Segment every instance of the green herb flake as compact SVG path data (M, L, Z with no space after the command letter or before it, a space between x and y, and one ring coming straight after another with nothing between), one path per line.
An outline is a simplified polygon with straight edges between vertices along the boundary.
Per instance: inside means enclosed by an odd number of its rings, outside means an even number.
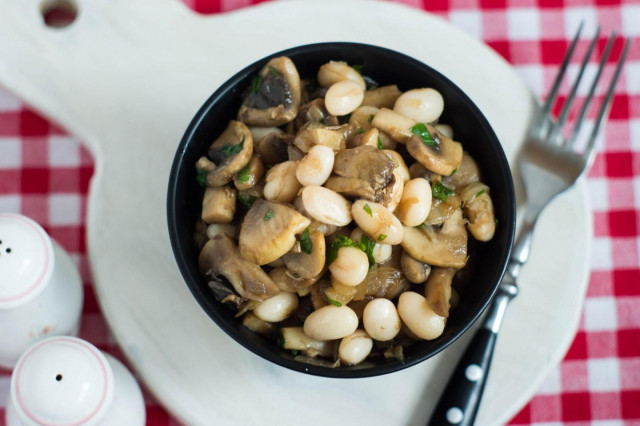
M369 124L371 124L374 118L374 114L370 114L368 120L367 120Z
M253 79L252 81L250 94L257 94L262 81L262 76L260 75L256 75Z
M378 241L380 241L380 242L385 240L387 236L386 234L380 234L378 237Z
M251 174L251 169L250 164L247 164L238 174L237 179L238 183L245 183L249 181Z
M498 224L498 220L499 219L495 218L495 223L496 227Z
M229 157L238 153L241 152L244 146L245 136L243 135L241 142L237 144L233 145L229 144L230 145L226 145L219 149L219 151L225 158L229 158Z
M478 197L484 193L486 191L483 189L481 190L475 194L475 197Z
M206 182L207 176L209 172L207 170L203 169L197 169L196 172L196 179L198 183L201 187L205 187L206 186Z
M453 176L457 171L457 168L455 168L449 176Z
M297 356L299 353L299 351L297 350L290 350L290 352L293 356Z
M328 303L337 307L341 307L342 305L342 303L338 301L331 299L327 297L327 301Z
M373 256L373 250L375 247L375 241L371 240L366 234L363 234L361 238L361 247L360 247L367 255L368 260L369 262L369 266L370 268L374 266L375 264L375 260Z
M378 137L377 140L377 146L379 150L382 150L383 149L383 145L380 137Z
M365 129L364 128L360 128L357 133L360 134L361 134L365 133Z
M446 186L439 181L432 186L432 195L436 198L442 201L446 201L447 199L455 194L455 192Z
M309 236L309 227L307 227L303 233L300 240L300 246L302 251L307 254L310 254L312 249L312 243Z
M367 204L366 203L363 207L363 209L369 216L373 217L372 211L369 205Z
M272 209L269 209L265 214L263 220L266 221L267 221L273 218L275 215Z
M438 144L429 131L426 127L426 125L422 123L419 123L410 128L411 132L419 137L425 145L429 146L435 149L435 150L439 150L439 146Z
M273 66L269 65L268 64L268 69L271 74L275 77L279 77L280 74L278 72Z
M245 194L240 194L237 199L239 203L243 205L246 209L250 209L253 204L257 199L257 197L253 195Z
M343 247L354 247L366 252L366 248L364 244L355 242L348 237L344 235L338 235L327 249L326 252L326 264L329 265L337 258L338 250Z
M350 66L360 74L362 74L362 70L363 66L364 65L358 64Z

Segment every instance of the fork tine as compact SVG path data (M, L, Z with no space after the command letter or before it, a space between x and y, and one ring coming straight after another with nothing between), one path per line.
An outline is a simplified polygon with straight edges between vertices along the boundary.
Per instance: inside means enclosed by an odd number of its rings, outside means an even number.
M566 120L576 95L579 84L583 77L585 70L590 59L596 44L599 38L601 28L602 27L598 26L596 33L592 40L584 57L582 62L581 67L572 87L568 96L564 104L557 122L559 127L563 126Z
M572 132L567 142L567 147L572 147L576 139L592 100L600 78L612 49L616 35L615 31L613 31L610 36L603 52L596 75L593 80L588 93L573 127Z
M555 101L562 81L567 68L576 46L585 21L581 21L577 31L566 53L557 75L552 85L552 87L541 111L542 117L550 118L549 114Z
M612 79L607 91L606 96L600 108L593 128L591 133L585 150L583 154L587 165L589 165L593 158L595 143L600 129L603 123L607 120L610 109L610 105L614 95L614 90L621 72L624 63L631 43L630 37L628 37L625 42L621 55L619 59Z

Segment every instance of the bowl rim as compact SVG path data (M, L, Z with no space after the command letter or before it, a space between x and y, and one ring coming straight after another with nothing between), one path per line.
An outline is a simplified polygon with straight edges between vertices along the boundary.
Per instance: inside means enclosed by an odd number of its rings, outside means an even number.
M252 353L279 366L295 371L316 376L332 378L360 378L373 377L399 371L418 364L435 356L460 338L481 316L495 296L506 270L514 241L516 218L515 192L511 170L500 141L485 116L465 92L447 77L427 64L406 54L384 47L365 43L341 41L306 44L292 47L272 53L246 66L222 83L206 100L194 115L184 133L176 150L170 171L167 198L167 218L170 241L175 259L184 281L199 305L223 332ZM367 368L335 368L305 363L274 353L245 339L220 316L209 308L203 299L196 283L197 278L187 266L188 262L194 260L185 254L185 249L179 244L178 225L176 216L178 177L184 155L201 125L217 102L226 97L238 83L261 68L266 62L275 57L341 48L367 49L378 54L392 55L403 61L426 70L447 85L466 106L495 146L500 173L498 173L501 183L507 190L504 199L509 204L505 210L508 216L506 221L501 221L501 226L506 226L508 245L501 255L490 294L478 307L475 313L452 334L449 338L426 353L407 360L390 362ZM217 306L228 309L210 297Z

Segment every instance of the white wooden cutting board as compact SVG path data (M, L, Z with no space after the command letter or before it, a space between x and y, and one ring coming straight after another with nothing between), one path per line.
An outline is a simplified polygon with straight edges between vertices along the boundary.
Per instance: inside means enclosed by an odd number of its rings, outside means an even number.
M169 168L182 133L201 104L225 80L246 65L273 52L305 43L324 41L356 41L381 45L413 56L439 70L465 90L487 116L512 162L530 118L533 104L530 92L506 63L486 47L434 16L396 4L364 1L334 2L275 2L219 16L198 16L176 0L77 0L79 16L70 27L59 30L44 27L39 8L41 0L0 1L0 83L85 142L96 160L96 170L91 186L88 222L89 253L97 292L107 321L141 380L176 417L188 424L381 424L424 424L468 336L431 360L398 373L375 378L341 381L304 375L272 365L243 349L220 331L201 310L183 282L173 258L167 233L165 202ZM510 307L501 336L477 424L499 424L508 420L529 399L550 368L560 360L574 336L586 287L591 224L583 185L559 198L541 218L530 263L522 273L522 294Z

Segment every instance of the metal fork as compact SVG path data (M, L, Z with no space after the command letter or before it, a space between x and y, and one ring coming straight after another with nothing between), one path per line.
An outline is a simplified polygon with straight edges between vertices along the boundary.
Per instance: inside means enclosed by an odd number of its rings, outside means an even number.
M460 360L442 395L430 420L429 425L473 425L486 381L497 336L508 302L518 294L517 277L529 257L534 227L541 212L552 199L574 185L588 170L593 160L595 144L601 128L606 122L615 87L629 49L630 39L626 39L613 76L597 114L594 126L587 140L585 148L579 153L575 151L575 144L594 96L595 91L613 46L616 35L611 33L599 63L599 67L572 128L568 129L567 120L575 99L579 85L599 37L600 27L589 45L574 83L556 121L552 116L551 112L583 27L582 22L569 47L545 103L537 112L519 155L518 163L527 198L526 210L518 238L513 248L507 268L496 295L488 309L484 321ZM563 136L563 130L571 130L568 137Z

